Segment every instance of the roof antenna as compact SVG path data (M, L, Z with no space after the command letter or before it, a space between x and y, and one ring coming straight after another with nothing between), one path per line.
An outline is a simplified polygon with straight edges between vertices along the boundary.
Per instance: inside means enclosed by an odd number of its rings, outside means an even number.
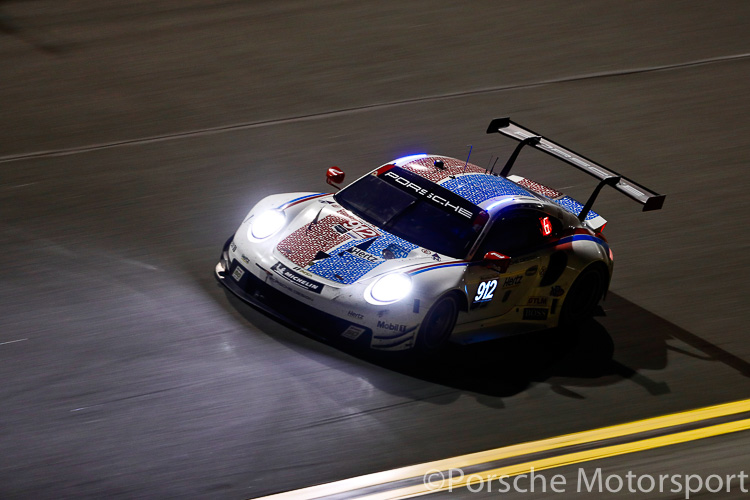
M489 172L490 175L494 175L493 172L497 162L499 160L499 156L495 158L495 162L493 163L492 167Z
M464 167L463 174L464 172L465 174L468 163L473 147L473 145L469 145L469 151L466 162Z

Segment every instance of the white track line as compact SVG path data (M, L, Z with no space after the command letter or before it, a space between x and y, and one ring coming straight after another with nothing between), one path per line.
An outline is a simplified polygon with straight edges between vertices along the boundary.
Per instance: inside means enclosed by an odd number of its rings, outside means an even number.
M0 163L8 163L30 159L66 156L113 148L176 140L187 138L204 136L240 130L245 130L315 120L364 112L376 109L384 109L411 104L438 101L492 93L531 88L546 85L617 76L623 76L651 72L672 70L750 58L750 53L743 53L672 64L617 70L570 76L530 83L494 87L388 102L367 105L292 117L234 124L132 139L80 146L76 147L0 156Z
M15 343L29 340L26 338L22 339L20 339L9 341L4 342L0 342L0 345L3 345Z

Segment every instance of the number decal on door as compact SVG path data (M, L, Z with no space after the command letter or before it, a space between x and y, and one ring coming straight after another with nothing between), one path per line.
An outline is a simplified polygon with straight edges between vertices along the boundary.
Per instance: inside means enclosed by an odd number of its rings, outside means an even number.
M478 287L477 294L474 299L474 303L491 301L494 295L494 292L497 286L497 280L491 280L489 281L481 282Z

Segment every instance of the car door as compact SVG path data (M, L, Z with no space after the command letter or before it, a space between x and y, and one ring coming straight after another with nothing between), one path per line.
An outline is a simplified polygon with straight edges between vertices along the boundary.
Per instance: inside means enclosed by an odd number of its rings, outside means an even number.
M498 215L488 233L480 244L473 263L467 270L465 281L469 304L469 315L472 321L503 315L515 307L528 305L526 301L530 290L538 286L549 259L550 247L546 244L553 239L559 231L561 224L558 219L543 211L535 209L513 209ZM497 252L513 258L506 272L500 272L488 261L482 261L486 252Z

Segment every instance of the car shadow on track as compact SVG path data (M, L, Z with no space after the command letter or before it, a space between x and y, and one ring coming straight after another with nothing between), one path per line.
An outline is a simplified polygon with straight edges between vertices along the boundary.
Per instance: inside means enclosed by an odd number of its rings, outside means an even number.
M0 0L0 34L5 35L12 36L39 51L51 55L58 55L64 53L65 49L61 45L48 42L42 39L39 33L32 33L28 30L24 28L12 17L3 10L2 3L9 3L4 0Z
M643 370L661 370L667 366L667 354L671 352L710 362L721 362L745 377L750 377L750 364L715 345L649 312L618 295L610 293L605 304L605 314L570 329L558 328L463 346L453 344L438 356L417 363L372 356L374 362L408 375L458 389L495 397L508 397L523 391L533 384L544 382L560 395L580 399L585 398L575 388L611 385L627 381L639 385L650 395L655 396L671 393L667 382L644 375Z
M593 320L574 330L553 329L467 345L451 344L440 354L421 359L389 358L382 356L364 356L373 362L403 374L460 390L496 397L507 397L523 391L532 383L563 376L583 380L600 378L612 372L614 344L607 332L600 324Z
M327 342L339 351L389 371L452 389L455 397L464 391L487 397L481 399L491 406L503 405L499 398L512 396L526 390L534 384L547 383L554 392L566 397L585 399L576 389L627 383L638 384L648 395L657 396L670 393L669 383L644 374L644 370L657 371L666 368L668 352L672 352L706 361L723 363L746 377L750 377L750 364L715 345L651 313L618 295L610 292L605 303L604 315L569 329L558 328L465 345L451 344L438 355L419 358L411 354L379 353L352 347L347 341ZM388 376L367 377L369 382L387 392L399 391L398 385ZM227 293L231 303L247 320L254 322L257 312ZM284 336L283 342L298 351L309 352L309 340L296 342L293 336ZM436 404L449 403L454 397L430 398ZM317 356L321 351L316 350L307 354ZM352 366L355 376L360 370ZM342 369L341 363L336 363L338 369Z

